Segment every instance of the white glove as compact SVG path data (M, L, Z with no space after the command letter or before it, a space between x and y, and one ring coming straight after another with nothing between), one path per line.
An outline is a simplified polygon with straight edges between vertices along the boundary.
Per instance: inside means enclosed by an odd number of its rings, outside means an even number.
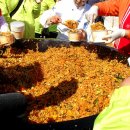
M106 43L111 43L115 40L119 38L124 37L126 33L125 29L119 29L115 31L114 31L110 34L107 35L102 38L104 40L106 40L105 44Z
M10 31L9 27L7 23L4 23L1 27L0 31L3 32L10 32Z
M85 16L86 14L86 19L91 23L95 22L95 20L98 15L98 6L94 5L86 12Z

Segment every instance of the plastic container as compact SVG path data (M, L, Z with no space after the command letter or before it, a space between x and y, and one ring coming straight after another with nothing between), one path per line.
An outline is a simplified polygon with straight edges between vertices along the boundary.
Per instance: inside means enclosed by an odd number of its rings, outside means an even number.
M15 38L16 39L22 39L24 35L25 25L23 22L19 21L15 21L10 23L10 27L11 31Z

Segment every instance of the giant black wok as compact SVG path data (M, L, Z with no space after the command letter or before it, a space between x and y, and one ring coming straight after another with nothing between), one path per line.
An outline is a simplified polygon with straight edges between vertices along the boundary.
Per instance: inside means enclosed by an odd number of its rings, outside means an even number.
M125 64L127 64L127 58L129 57L124 56L116 51L116 50L101 43L93 44L95 43L79 42L69 42L61 41L54 39L24 39L20 40L17 40L14 44L10 45L14 48L17 48L23 50L29 49L34 51L38 51L42 52L47 50L49 46L50 47L63 47L61 46L69 47L70 45L77 46L85 46L87 50L88 50L91 52L96 52L99 56L101 58L105 58L116 59ZM23 116L15 117L17 118L11 117L9 117L5 119L5 123L3 123L4 130L6 127L14 129L23 130L25 129L30 130L92 130L94 122L95 119L97 115L93 115L93 116L83 118L74 120L67 121L61 122L52 123L44 124L29 124L25 119L27 118Z

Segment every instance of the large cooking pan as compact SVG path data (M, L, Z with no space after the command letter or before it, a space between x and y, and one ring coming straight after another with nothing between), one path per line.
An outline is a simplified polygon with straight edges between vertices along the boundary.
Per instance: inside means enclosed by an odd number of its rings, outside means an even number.
M82 42L68 42L55 39L23 39L21 40L16 40L14 44L12 44L12 48L13 47L19 48L24 50L29 49L35 51L37 51L42 52L47 50L49 46L50 47L60 47L64 46L66 47L70 47L70 45L77 46L85 46L87 50L89 50L91 52L96 52L100 58L104 58L104 59L106 58L115 59L115 58L120 61L125 63L126 64L127 64L127 60L129 56L125 56L121 54L115 49L113 47L107 46L105 45L107 44L101 43L89 43L84 41Z
M96 44L84 42L69 42L61 41L54 39L29 39L31 40L25 39L21 39L23 40L17 40L12 46L12 47L23 50L29 49L34 51L38 51L42 52L47 50L49 46L50 47L60 47L64 46L66 47L70 47L70 45L77 46L85 46L87 50L88 50L91 52L96 52L99 56L100 58L104 58L117 59L125 64L127 64L127 57L120 54L114 49L103 44L99 43ZM83 118L69 121L60 122L56 123L40 124L30 124L26 121L26 117L24 116L20 116L16 118L14 118L10 117L4 124L3 122L4 128L5 130L7 126L13 129L17 129L21 130L25 129L30 130L92 130L94 122L95 119L97 115L93 115L93 116Z

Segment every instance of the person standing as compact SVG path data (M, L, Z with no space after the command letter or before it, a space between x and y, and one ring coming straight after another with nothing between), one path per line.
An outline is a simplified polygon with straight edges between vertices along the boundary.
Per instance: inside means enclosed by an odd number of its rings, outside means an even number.
M44 12L41 17L40 20L41 25L45 28L49 28L48 27L54 24L57 24L58 35L57 38L61 40L68 40L68 28L64 25L62 23L68 20L72 20L77 21L79 25L78 24L78 29L82 29L86 30L87 26L88 25L86 20L85 17L85 13L90 7L90 5L86 4L87 0L61 0L55 3L57 4L51 9Z
M96 19L96 21L101 21L104 25L107 30L114 30L119 28L119 17L117 16L98 16ZM106 0L89 0L88 3L89 4L92 6L93 5L99 2L104 1Z
M130 0L105 0L107 1L97 3L92 6L89 11L86 12L86 17L88 21L94 22L95 18L98 16L119 16L119 29L114 30L111 34L106 35L103 39L106 40L106 43L112 43L114 40L114 46L121 54L129 56L130 54L130 9L129 11L130 4Z

